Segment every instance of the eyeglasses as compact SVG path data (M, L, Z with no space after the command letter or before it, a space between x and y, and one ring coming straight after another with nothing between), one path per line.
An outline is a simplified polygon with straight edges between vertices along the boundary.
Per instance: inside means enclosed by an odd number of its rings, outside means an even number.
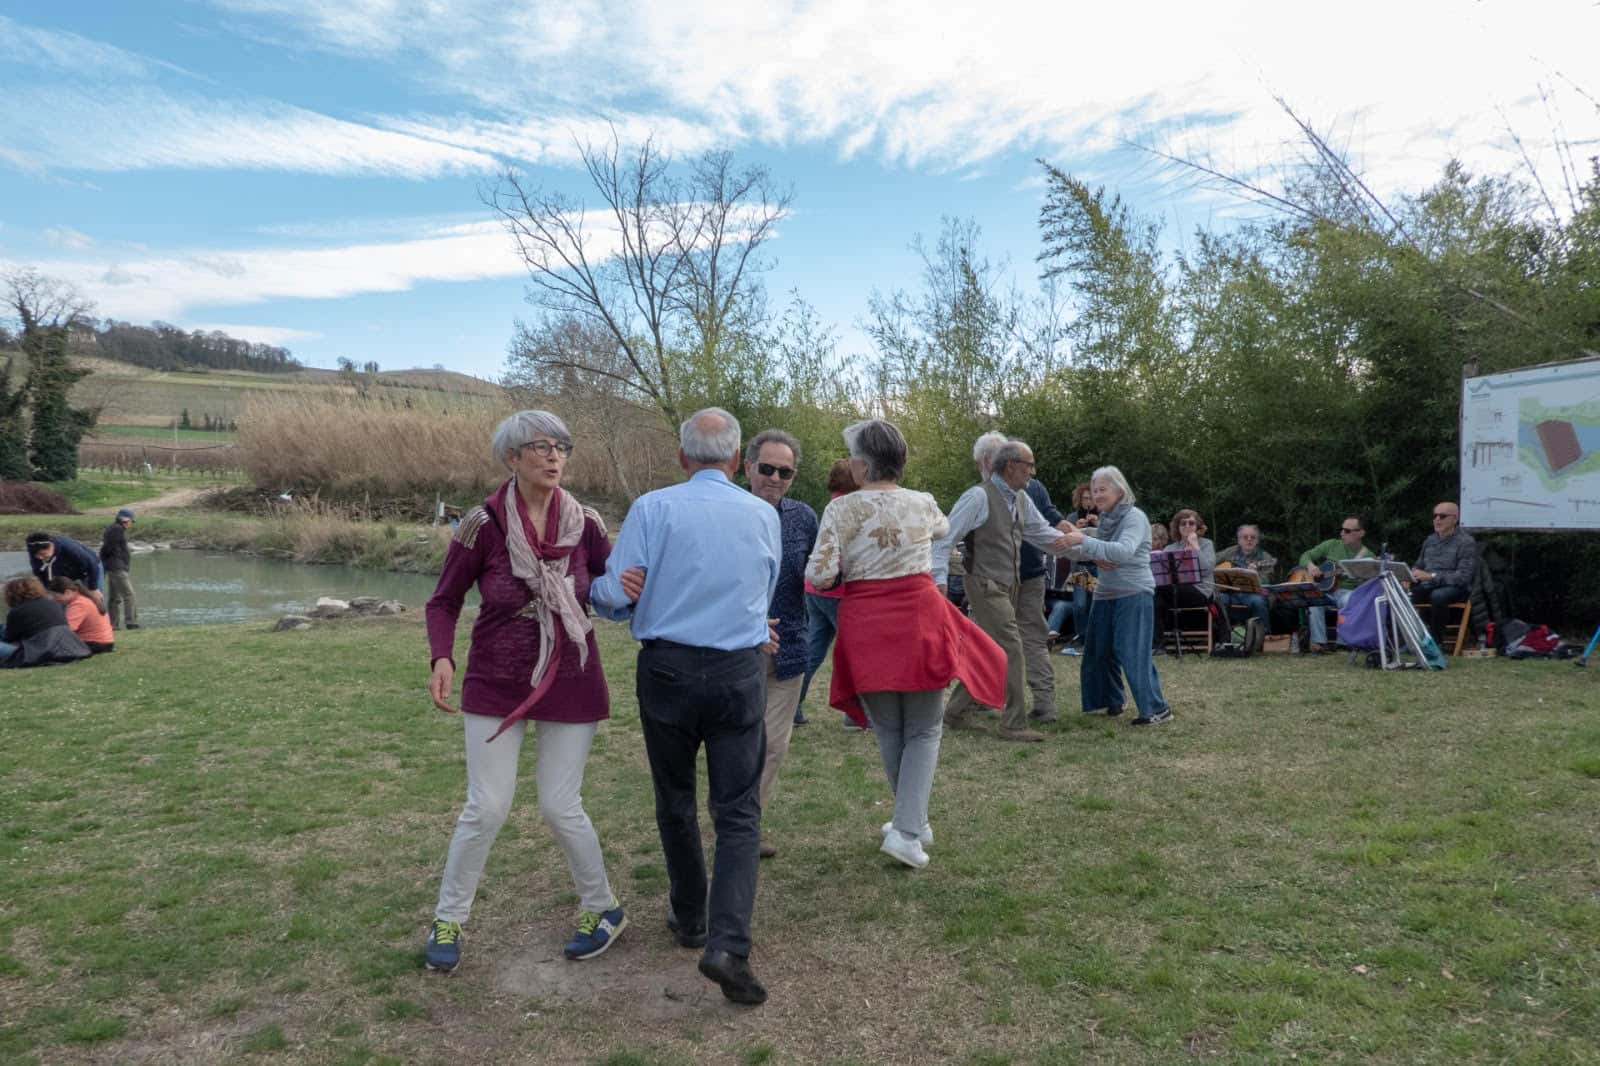
M534 452L542 457L550 457L553 453L557 453L564 457L570 456L573 450L573 445L569 443L544 440L539 440L526 443L520 447L524 449L531 448Z
M1453 514L1440 512L1441 513L1434 513L1431 517L1435 520L1437 520L1455 517Z
M1354 533L1358 534L1364 531L1361 527L1349 528L1341 527L1339 531L1342 534L1349 534Z
M1195 519L1184 519L1178 524L1181 526L1196 526L1200 523Z
M763 476L770 477L775 476L784 481L789 481L795 476L796 472L795 468L784 466L778 466L763 462L757 462L757 470Z

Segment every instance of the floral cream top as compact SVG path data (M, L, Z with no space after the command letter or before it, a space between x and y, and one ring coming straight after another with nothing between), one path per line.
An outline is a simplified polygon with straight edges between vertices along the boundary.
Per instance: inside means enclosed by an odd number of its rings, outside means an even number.
M831 585L837 576L846 581L886 579L931 572L931 544L948 531L948 521L930 494L900 488L884 490L860 490L837 498L828 504L822 516L815 546L808 562L806 576L818 589Z

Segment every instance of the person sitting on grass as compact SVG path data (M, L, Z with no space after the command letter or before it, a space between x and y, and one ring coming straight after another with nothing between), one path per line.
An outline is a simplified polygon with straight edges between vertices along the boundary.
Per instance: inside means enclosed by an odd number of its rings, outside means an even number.
M59 576L50 581L48 588L52 598L62 605L69 627L94 655L115 651L115 637L109 616L101 613L76 579Z
M70 662L89 657L90 649L71 631L63 606L50 597L44 585L36 578L28 576L11 580L5 585L4 594L7 612L0 635L0 668L19 668Z
M528 718L535 722L537 741L536 783L540 812L565 853L580 905L577 932L563 950L568 959L589 959L606 950L626 926L625 914L611 889L598 836L580 798L584 769L599 722L609 716L609 695L588 610L590 580L603 573L612 545L600 516L559 487L574 443L565 422L549 412L530 410L510 415L494 430L492 456L510 470L510 478L462 519L451 540L436 589L424 610L433 671L428 690L436 708L458 714L450 699L456 667L453 655L456 624L468 590L476 583L481 599L460 699L466 751L467 797L452 838L424 956L427 969L449 972L459 964L465 924L493 842L510 811Z

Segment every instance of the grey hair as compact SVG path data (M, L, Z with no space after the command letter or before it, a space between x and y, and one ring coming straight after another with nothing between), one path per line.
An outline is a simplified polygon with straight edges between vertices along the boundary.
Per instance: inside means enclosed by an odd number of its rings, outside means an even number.
M844 430L843 437L852 458L860 459L867 465L866 481L898 481L903 473L907 457L907 444L901 432L890 422L879 418L853 423Z
M1005 466L1011 462L1023 459L1027 453L1031 452L1031 448L1024 442L1018 439L1012 439L1006 441L994 450L991 461L991 472L997 472L1003 470Z
M1255 530L1259 537L1260 531L1259 526L1254 523L1244 523L1236 527L1235 536L1236 542L1243 530L1247 528Z
M989 431L978 437L973 446L973 460L988 470L992 469L995 454L1007 441L1006 436L998 431Z
M1131 506L1137 501L1135 495L1123 473L1115 466L1107 465L1096 469L1091 476L1091 482L1099 480L1108 482L1121 493L1121 502L1125 502Z
M680 446L686 458L693 462L704 464L724 464L737 457L741 435L740 425L734 416L720 407L708 407L695 412L680 425Z
M502 420L494 431L491 447L493 461L506 463L508 453L518 453L524 445L537 437L548 437L558 442L573 445L573 438L566 424L555 414L541 410L523 410L515 413Z
M768 429L760 432L751 439L746 448L745 457L748 462L756 462L762 446L768 443L777 443L789 448L792 453L796 467L800 465L801 447L799 440L792 435L780 429Z

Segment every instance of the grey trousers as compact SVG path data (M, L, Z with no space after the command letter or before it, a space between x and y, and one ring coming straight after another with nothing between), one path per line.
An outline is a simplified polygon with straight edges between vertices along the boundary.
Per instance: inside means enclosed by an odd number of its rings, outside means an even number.
M1037 717L1049 719L1056 716L1055 676L1048 645L1048 622L1044 613L1046 574L1024 580L1021 584L1017 609L1018 627L1023 645L1028 689L1032 696L1032 713Z
M107 614L113 630L127 624L136 624L138 620L135 594L128 572L120 570L106 570L105 575L107 590L106 604ZM119 621L119 604L122 609L123 618Z
M886 775L895 799L893 821L895 830L910 838L918 836L929 823L928 810L943 728L943 689L906 692L864 692L858 696L873 725Z
M515 790L520 751L528 724L527 718L512 724L496 741L486 742L502 722L500 718L463 713L469 792L451 841L435 915L445 921L466 922L492 845L509 812ZM580 910L600 912L611 908L613 899L597 834L583 807L580 795L585 765L598 722L564 723L537 721L537 798L540 812L564 851L578 893Z

